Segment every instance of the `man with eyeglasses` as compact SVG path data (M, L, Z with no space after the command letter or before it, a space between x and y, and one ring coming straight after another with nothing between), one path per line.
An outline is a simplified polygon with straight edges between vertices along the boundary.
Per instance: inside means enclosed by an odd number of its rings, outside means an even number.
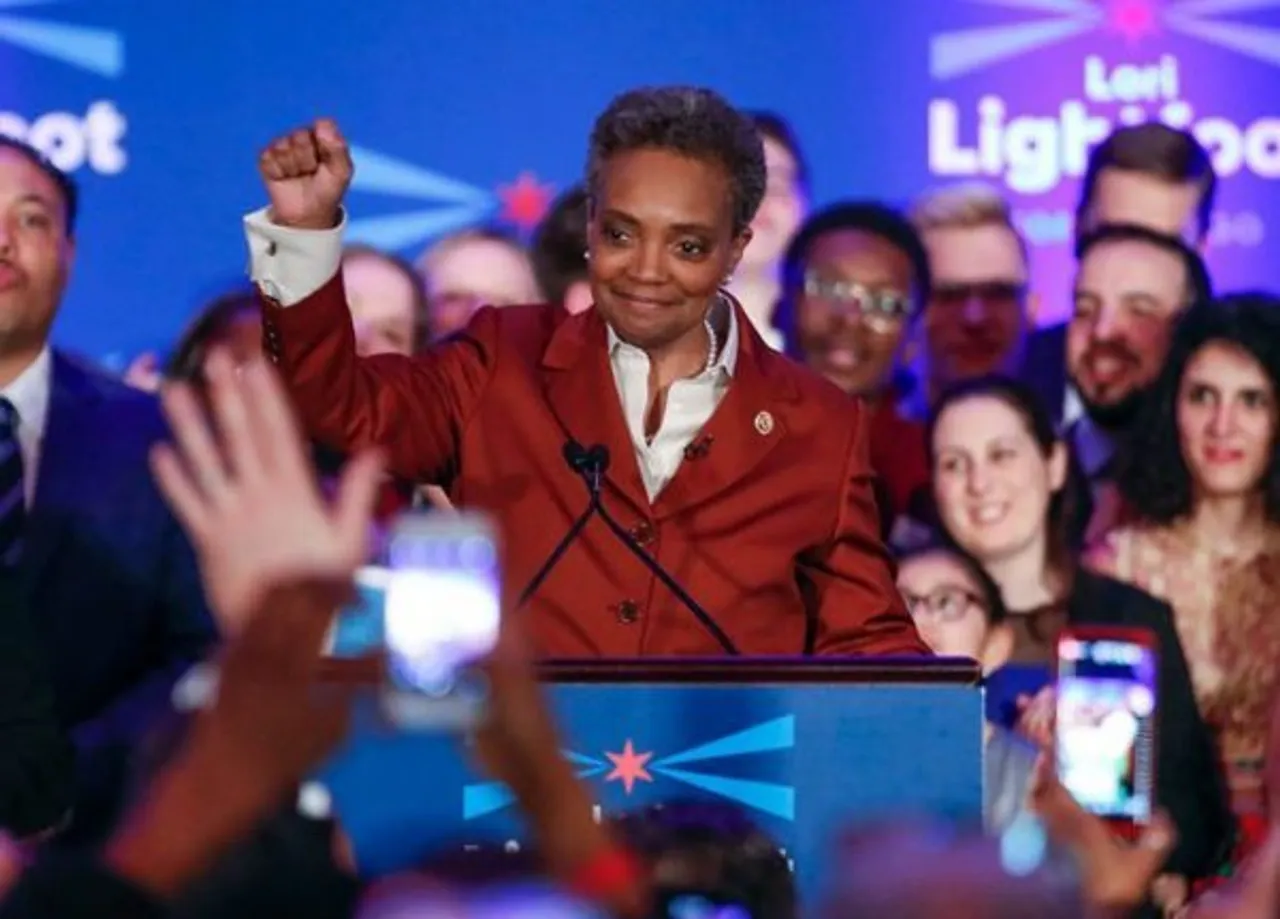
M1028 295L1029 268L1026 242L1013 224L1008 202L995 189L983 184L961 184L930 193L917 202L909 215L924 244L933 280L932 291L923 312L921 371L922 384L912 403L912 412L923 417L942 390L960 381L997 372L1015 374L1021 370L1027 337L1034 324L1035 303Z
M909 541L907 518L927 518L929 472L922 425L900 415L894 371L914 320L930 291L929 265L921 241L908 221L895 210L876 202L840 202L815 213L801 226L784 256L783 295L774 319L785 337L789 353L849 393L870 403L869 440L872 467L879 477L887 532L898 526L893 542Z

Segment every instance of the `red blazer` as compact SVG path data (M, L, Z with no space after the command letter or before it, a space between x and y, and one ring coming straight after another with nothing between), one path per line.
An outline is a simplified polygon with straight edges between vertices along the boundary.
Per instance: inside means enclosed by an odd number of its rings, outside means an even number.
M922 500L927 501L931 478L925 434L925 424L903 417L891 393L886 393L871 412L868 424L871 466L884 482L894 518L911 512L917 508Z
M895 588L871 489L864 412L829 383L766 347L739 310L742 345L730 387L702 434L710 449L693 452L651 506L645 493L608 359L605 326L594 309L575 317L551 305L481 309L463 334L415 359L388 355L358 359L340 274L309 298L287 309L268 302L264 307L265 345L289 386L307 433L326 445L346 452L377 443L386 451L391 471L410 480L439 483L455 505L483 509L495 516L503 534L505 592L512 601L588 502L585 485L562 458L565 439L606 445L612 455L603 499L609 509L715 619L743 654L928 654ZM593 520L528 604L529 629L542 654L553 657L723 654L692 614L623 547L601 521Z

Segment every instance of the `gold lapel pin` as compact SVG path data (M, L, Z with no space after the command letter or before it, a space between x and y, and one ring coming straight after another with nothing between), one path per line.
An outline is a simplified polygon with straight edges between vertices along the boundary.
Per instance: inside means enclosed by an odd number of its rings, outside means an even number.
M761 411L754 417L754 426L757 432L762 435L767 435L772 432L774 425L774 420L770 412L766 411Z

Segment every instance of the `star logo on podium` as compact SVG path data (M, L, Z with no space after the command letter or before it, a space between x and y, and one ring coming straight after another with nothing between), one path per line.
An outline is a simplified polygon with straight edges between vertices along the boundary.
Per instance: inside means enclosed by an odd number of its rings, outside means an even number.
M633 739L627 737L620 752L587 754L568 749L561 751L580 779L600 781L602 785L621 784L623 797L642 796L649 790L636 787L640 781L653 786L661 795L663 783L675 782L689 789L730 800L785 821L795 821L796 789L775 771L778 764L765 764L761 775L743 775L736 766L726 775L713 764L719 761L735 762L765 754L794 751L796 744L796 716L785 715L738 727L670 754L653 750L637 752ZM462 805L464 820L474 820L509 807L515 800L510 790L498 782L477 782L464 785ZM601 744L617 742L601 740Z
M605 782L622 781L626 795L630 795L637 781L653 782L653 779L646 767L653 756L653 752L638 753L634 750L633 743L629 738L625 743L621 753L606 752L605 756L613 763L614 768L605 778Z

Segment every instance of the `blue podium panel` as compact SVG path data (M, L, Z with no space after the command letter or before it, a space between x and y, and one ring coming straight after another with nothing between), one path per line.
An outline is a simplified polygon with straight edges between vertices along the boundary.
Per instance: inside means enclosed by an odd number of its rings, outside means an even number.
M813 895L824 866L823 856L840 829L858 821L896 815L928 813L978 821L982 812L982 690L953 665L942 680L932 679L930 668L916 662L908 675L886 682L868 682L857 668L843 667L828 679L810 669L802 682L787 681L787 669L779 667L758 682L743 682L741 668L720 680L703 673L697 682L680 682L674 669L651 681L568 680L546 686L566 745L565 755L592 786L603 816L672 799L713 798L739 804L778 840L792 860L802 893ZM361 711L349 742L321 772L363 872L376 876L416 864L442 845L520 843L526 833L505 787L477 778L457 737L397 732L382 723L371 700Z

